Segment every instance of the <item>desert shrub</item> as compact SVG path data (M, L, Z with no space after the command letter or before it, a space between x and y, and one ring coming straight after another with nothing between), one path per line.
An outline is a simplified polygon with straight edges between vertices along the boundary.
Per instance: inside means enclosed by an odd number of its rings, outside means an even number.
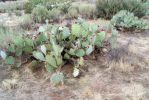
M47 2L44 3L46 4L42 4L47 7L48 10L52 10L53 8L57 8L61 10L63 13L67 13L68 9L69 8L71 4L71 0L56 0L52 1L54 0L50 0Z
M25 9L25 13L31 13L33 8L32 4L30 2L26 2L24 6L25 7L24 11Z
M55 1L51 0L31 0L27 2L25 6L25 11L26 13L30 13L32 12L33 17L36 23L37 22L43 22L43 20L51 18L49 19L53 20L58 21L62 15L67 13L68 11L69 6L70 8L71 2L70 0L53 0ZM48 15L47 11L48 9L49 13Z
M123 7L124 7L122 10L126 10L128 11L134 13L135 16L140 17L144 16L146 14L146 7L143 5L143 2L141 0L124 0L124 6ZM124 9L124 8L126 8Z
M0 48L4 48L5 49L12 41L18 37L19 37L23 34L21 32L14 30L9 29L9 28L2 25L0 25L0 39L1 45L0 43Z
M147 0L144 2L144 6L147 8L146 15L149 15L149 0Z
M29 0L28 3L30 3L32 5L32 9L33 8L37 5L42 3L44 1L42 0Z
M81 5L80 2L72 2L71 6L72 8L76 8L78 11L78 7Z
M82 4L80 3L82 2L73 2L71 6L69 7L68 12L68 16L73 18L78 16L79 15L83 17L84 18L91 18L96 17L94 16L95 14L96 9L94 4L91 4L86 2Z
M45 7L49 10L53 9L53 7L56 8L54 7L59 7L59 5L64 12L65 12L69 6L69 2L66 2L70 0L28 0L30 1L26 2L25 7L25 12L27 13L31 13L33 9L34 8L38 5L41 5Z
M72 7L68 9L68 12L67 17L72 18L77 18L79 14L77 9Z
M22 16L20 20L20 27L26 30L32 29L31 28L32 24L34 23L32 18L31 15L27 14L29 15L25 14L27 15Z
M101 17L109 19L118 12L122 10L127 10L134 13L134 15L140 17L144 16L146 11L146 7L144 7L142 1L140 0L98 0L96 4L96 8L97 12L96 12L98 17Z
M24 6L25 6L25 13L31 13L33 9L34 8L39 4L40 4L44 3L42 2L46 0L44 0L30 0L26 2Z
M16 10L23 10L24 8L24 2L22 1L15 1L17 2L4 3L0 3L0 12L2 13L10 11L12 12Z
M134 14L129 12L125 10L123 10L119 12L114 16L113 17L111 20L111 24L115 27L119 29L119 28L123 28L127 30L132 30L139 29L137 30L148 29L149 27L149 25L144 21L135 16L134 15Z
M31 13L33 9L34 8L38 5L40 4L41 6L44 2L48 2L50 0L30 0L26 2L24 6L25 6L25 13Z
M56 8L55 8L51 10L49 10L49 18L54 21L55 21L59 20L62 14L61 10Z
M94 4L84 3L85 4L78 5L79 14L86 18L92 18L94 16L95 10L95 5Z
M73 2L69 1L66 1L68 2L65 2L60 6L59 7L64 14L68 13L68 9L71 7L71 3Z
M15 11L14 12L16 16L21 16L22 14L23 13L19 10L17 10Z
M47 19L49 19L49 12L47 8L43 6L39 5L38 6L34 8L32 12L33 20L36 22L43 22Z

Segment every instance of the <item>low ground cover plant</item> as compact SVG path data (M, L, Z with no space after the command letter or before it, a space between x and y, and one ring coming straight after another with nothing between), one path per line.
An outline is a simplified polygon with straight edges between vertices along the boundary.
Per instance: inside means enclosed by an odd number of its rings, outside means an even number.
M144 21L141 19L140 19L137 17L132 13L128 11L124 10L123 10L119 12L114 16L113 17L111 20L111 24L118 29L122 28L126 30L142 30L149 29L149 25Z

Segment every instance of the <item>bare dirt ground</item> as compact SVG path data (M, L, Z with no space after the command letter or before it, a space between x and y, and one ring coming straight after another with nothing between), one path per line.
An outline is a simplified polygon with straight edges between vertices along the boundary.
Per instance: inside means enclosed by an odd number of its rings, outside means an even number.
M136 33L131 33L127 34L122 32L118 35L118 39L117 48L111 51L103 57L98 53L96 61L92 56L87 58L85 61L85 69L88 69L78 78L72 78L71 75L71 69L67 72L66 76L70 76L71 77L66 78L64 86L53 87L50 83L50 79L45 80L49 74L45 73L45 71L41 70L33 74L28 67L24 67L19 70L15 71L11 71L5 66L0 66L0 83L5 82L5 86L14 88L15 89L5 90L3 85L1 85L0 90L0 100L148 100L149 98L149 30L144 32ZM63 68L69 68L72 66L67 65ZM67 74L70 72L70 75Z

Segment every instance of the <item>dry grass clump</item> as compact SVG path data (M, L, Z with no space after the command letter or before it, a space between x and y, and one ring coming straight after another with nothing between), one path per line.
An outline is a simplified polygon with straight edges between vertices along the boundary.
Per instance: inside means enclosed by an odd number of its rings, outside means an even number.
M130 50L131 44L128 44L126 45L113 50L110 52L109 61L108 63L109 69L116 71L127 73L133 72L134 71L141 70L147 67L148 63L148 60L145 59L137 55L135 51L134 53L134 47L133 49L131 48Z
M16 71L14 71L11 76L12 76L12 78L6 79L4 79L1 83L1 87L4 89L8 90L15 89L17 87L19 79L19 73Z

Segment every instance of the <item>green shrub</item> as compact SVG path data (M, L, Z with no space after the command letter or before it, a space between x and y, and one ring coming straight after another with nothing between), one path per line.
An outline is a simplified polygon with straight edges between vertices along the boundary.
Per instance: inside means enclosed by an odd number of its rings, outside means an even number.
M46 1L44 0L30 0L26 2L24 6L25 6L25 13L31 13L32 11L38 4L42 4L44 2L42 1Z
M137 30L148 29L149 27L149 25L144 21L135 16L134 15L134 14L129 12L125 10L123 10L119 12L114 16L113 17L111 20L111 24L115 27L119 29L119 28L123 28L127 30L132 30L139 29Z
M62 15L62 13L60 9L54 8L51 10L49 10L49 18L54 21L55 21L59 20Z
M42 2L46 0L29 0L28 2L32 5L32 9L33 8L39 4L44 3Z
M0 39L1 45L0 43L0 48L6 48L12 41L18 37L20 37L22 34L18 31L14 30L10 30L9 28L2 25L0 25Z
M24 6L25 6L25 13L31 13L33 9L33 7L31 3L30 2L26 2Z
M25 6L25 13L31 13L34 8L38 5L40 4L41 5L46 6L42 4L44 4L49 3L47 2L51 0L30 0L26 2L24 6Z
M65 15L68 11L69 6L70 8L71 2L70 0L53 0L55 1L51 0L30 0L28 3L27 1L25 7L25 11L26 13L30 13L32 12L33 17L36 23L37 22L43 22L43 20L50 18L50 19L57 20L61 17L61 15L65 13ZM47 12L49 9L49 15Z
M38 6L34 8L32 12L33 20L36 22L45 22L46 19L49 19L49 12L46 7L39 5Z
M15 11L14 12L16 16L21 16L22 14L23 13L19 10L17 10Z
M146 0L146 2L144 2L144 6L147 8L146 15L149 15L149 0Z
M77 18L79 14L77 9L72 7L68 9L68 14L66 15L70 18Z
M2 3L0 3L0 12L3 13L8 12L12 12L16 10L23 10L24 8L24 1L16 1L16 2Z
M42 0L42 4L48 8L49 9L50 9L52 4L53 5L56 7L61 6L68 4L70 0ZM52 6L52 8L53 8L53 7Z
M113 17L112 16L116 14L117 13L122 10L126 10L134 13L134 15L140 17L144 16L146 12L146 8L143 4L141 0L98 0L97 3L96 8L97 12L96 12L98 17L101 17L109 19Z
M77 17L79 15L83 17L84 18L91 18L95 17L95 13L96 9L95 5L93 4L86 3L86 2L82 4L79 2L73 2L69 9L68 10L68 15L67 13L68 17L76 18L74 17Z
M144 6L142 1L140 0L124 0L124 4L126 4L122 7L124 7L122 10L126 10L130 12L134 13L135 16L140 17L144 16L146 13L146 7ZM124 8L125 8L126 9L124 9Z
M32 29L31 28L32 24L34 23L32 18L31 15L25 15L21 17L20 22L20 27L26 30Z
M83 16L85 18L93 18L93 17L95 13L95 5L94 4L90 4L84 3L85 4L78 5L79 14Z
M71 7L72 8L76 8L78 10L80 9L78 9L81 4L79 3L81 2L72 2Z
M37 5L41 5L45 7L49 10L53 9L54 8L61 7L62 11L66 12L67 11L67 7L68 9L70 5L70 2L66 2L70 0L28 0L30 1L26 2L25 7L25 12L27 13L31 13L34 7L35 8Z
M66 1L68 2L65 2L60 6L59 7L64 14L68 13L68 9L69 9L71 5L71 1Z

